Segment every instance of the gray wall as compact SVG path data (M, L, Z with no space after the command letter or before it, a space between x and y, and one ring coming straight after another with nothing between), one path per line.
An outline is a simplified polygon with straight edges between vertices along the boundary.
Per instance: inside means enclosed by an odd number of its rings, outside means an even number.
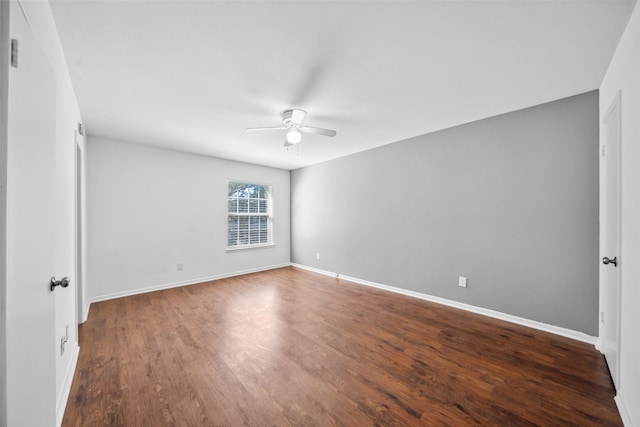
M595 336L598 330L598 94L596 91L410 139L339 159L293 171L291 175L292 262L388 285L449 299L586 333ZM469 277L468 288L457 287L458 275Z
M87 288L89 300L93 301L147 291L151 289L285 265L290 262L290 175L288 171L236 162L95 137L90 137L87 146L87 233L88 237ZM273 235L275 246L271 247L232 251L227 251L227 192L229 179L268 184L272 185L274 204ZM177 263L183 263L184 270L177 271Z

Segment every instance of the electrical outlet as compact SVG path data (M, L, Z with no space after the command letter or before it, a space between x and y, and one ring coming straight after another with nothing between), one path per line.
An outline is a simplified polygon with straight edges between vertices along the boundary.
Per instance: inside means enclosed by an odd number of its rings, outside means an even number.
M183 263L181 262L179 263L177 263L177 269L178 271L182 271L184 266L183 267Z
M316 260L320 260L320 254L319 251L316 255Z
M459 276L458 286L467 288L467 278L462 276Z

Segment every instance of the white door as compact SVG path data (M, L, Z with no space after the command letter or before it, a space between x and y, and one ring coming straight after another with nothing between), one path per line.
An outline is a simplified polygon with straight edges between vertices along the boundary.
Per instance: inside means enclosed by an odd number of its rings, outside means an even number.
M6 298L6 417L8 426L54 426L56 422L56 353L59 349L55 337L55 307L54 294L49 287L55 264L54 217L56 206L53 195L54 189L55 141L56 130L55 76L50 65L41 51L19 6L15 1L10 1L10 39L17 41L17 66L10 65L8 73L7 130L7 157L6 184L7 188Z
M621 129L621 111L620 94L619 92L603 119L605 142L602 152L604 157L603 162L604 182L602 196L603 204L603 220L601 228L602 255L602 310L601 315L602 329L602 350L604 354L616 389L620 389L619 375L620 303L621 305L620 284L621 258L620 249L620 172L621 149L620 133Z

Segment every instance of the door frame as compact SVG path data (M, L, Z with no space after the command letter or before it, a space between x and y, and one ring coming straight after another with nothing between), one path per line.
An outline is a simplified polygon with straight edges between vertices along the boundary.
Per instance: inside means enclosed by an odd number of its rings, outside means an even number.
M75 170L75 248L76 278L76 325L86 322L87 313L85 311L86 291L84 281L84 262L85 258L84 253L84 231L83 227L84 221L84 184L82 171L84 167L83 152L80 142L80 136L77 130L74 133L74 143L75 149L74 154L75 158L74 162Z
M617 334L616 341L616 372L610 374L618 392L621 388L620 377L620 369L621 305L622 297L621 274L624 260L622 254L622 235L621 230L622 216L622 129L621 90L617 91L601 120L601 149L604 154L600 156L600 250L600 256L612 256L605 253L606 235L606 224L609 219L606 210L607 198L613 196L607 193L607 146L609 142L607 138L607 127L612 113L618 108L618 127L617 178L618 183L616 191L617 207L617 245L615 249L619 264L616 268L617 305L617 316L614 320L617 325L616 330ZM605 276L605 268L611 268L600 263L600 273L599 277L600 299L599 303L600 307L598 349L604 354L605 325L602 318L608 319L610 314L606 312L607 302Z

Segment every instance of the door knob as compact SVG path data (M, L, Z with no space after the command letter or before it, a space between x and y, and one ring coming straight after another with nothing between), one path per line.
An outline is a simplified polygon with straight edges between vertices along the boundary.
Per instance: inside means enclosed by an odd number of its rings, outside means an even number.
M70 280L68 277L64 277L60 280L59 281L54 278L56 277L52 277L51 279L50 286L50 290L53 291L56 286L60 286L63 288L65 288L69 286Z
M610 263L617 267L617 257L610 259L607 257L603 257L602 262L606 265L610 264Z

